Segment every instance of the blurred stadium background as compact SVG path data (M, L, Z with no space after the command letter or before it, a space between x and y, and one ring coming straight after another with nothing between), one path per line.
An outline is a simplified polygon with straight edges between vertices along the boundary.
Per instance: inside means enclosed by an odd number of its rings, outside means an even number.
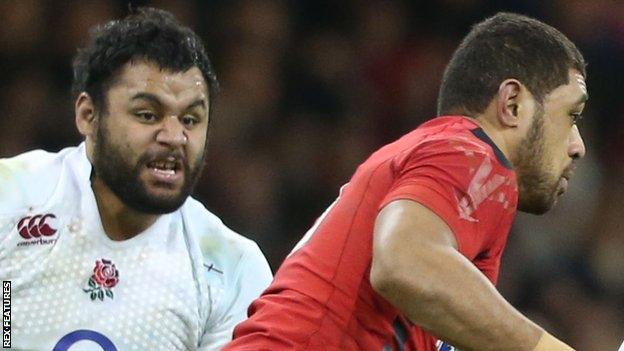
M205 39L222 86L211 131L207 170L198 188L197 196L231 227L257 241L275 269L324 208L329 205L360 162L371 152L434 116L438 84L448 58L471 24L502 9L535 16L559 28L580 46L588 62L588 84L591 98L580 126L589 151L572 181L572 189L547 217L520 215L508 242L499 287L512 303L580 350L615 350L624 336L624 146L624 100L622 96L624 65L624 0L491 1L475 0L404 1L258 0L164 1L132 1L136 5L150 5L170 10ZM77 47L84 44L89 26L127 14L127 1L67 0L0 0L0 158L38 147L53 151L81 142L73 121L73 102L69 92L72 58Z

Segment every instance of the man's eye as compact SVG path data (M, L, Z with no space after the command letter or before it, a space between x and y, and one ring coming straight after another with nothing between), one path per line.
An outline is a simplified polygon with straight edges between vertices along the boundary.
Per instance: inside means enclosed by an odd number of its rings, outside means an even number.
M572 119L573 124L575 124L579 122L583 117L582 113L573 113L572 115L571 113Z
M193 126L199 123L199 120L195 117L191 115L185 115L182 119L182 123L187 126Z
M157 117L155 113L147 111L141 111L134 114L140 119L147 122L151 122L155 121Z

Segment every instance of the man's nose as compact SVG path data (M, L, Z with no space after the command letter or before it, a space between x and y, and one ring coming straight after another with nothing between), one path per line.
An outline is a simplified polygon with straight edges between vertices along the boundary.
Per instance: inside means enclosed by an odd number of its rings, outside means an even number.
M572 159L579 159L585 156L586 150L584 142L582 138L578 129L577 125L574 125L571 133L569 141L568 154Z
M162 123L162 126L158 133L156 138L158 142L176 147L179 146L184 146L188 140L185 127L176 116L172 115L165 118Z

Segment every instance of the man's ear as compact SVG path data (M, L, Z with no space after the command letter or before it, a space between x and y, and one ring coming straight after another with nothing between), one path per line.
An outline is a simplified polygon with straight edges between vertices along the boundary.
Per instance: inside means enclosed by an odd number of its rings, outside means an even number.
M93 137L96 129L96 116L95 107L92 98L85 92L81 92L77 98L75 104L75 121L78 131L86 138Z
M523 85L517 79L507 79L501 83L498 90L497 99L497 114L499 122L504 126L515 128L520 124L520 116L519 112Z

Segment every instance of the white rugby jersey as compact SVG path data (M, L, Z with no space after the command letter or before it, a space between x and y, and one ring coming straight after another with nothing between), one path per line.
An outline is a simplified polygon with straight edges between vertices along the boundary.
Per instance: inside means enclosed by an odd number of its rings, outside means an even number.
M218 350L231 339L233 328L246 317L247 306L270 284L271 273L267 262L256 244L232 231L198 202L190 197L178 211L161 217L146 231L127 241L111 241L104 232L90 181L91 167L83 144L78 147L65 149L56 154L42 151L32 151L13 158L0 160L0 280L11 280L12 350L106 350Z

